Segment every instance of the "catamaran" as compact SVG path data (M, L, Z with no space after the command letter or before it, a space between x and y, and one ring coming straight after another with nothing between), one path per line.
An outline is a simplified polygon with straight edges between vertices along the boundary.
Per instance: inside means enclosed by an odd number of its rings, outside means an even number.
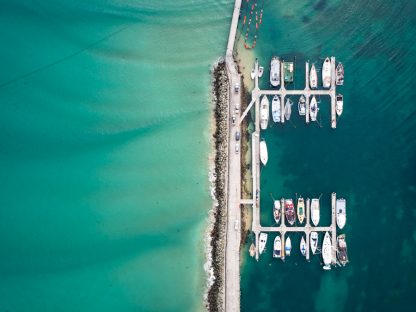
M306 256L306 242L304 237L303 235L300 243L300 250L302 255L305 256Z
M280 101L280 97L277 95L275 95L272 100L272 117L274 122L280 122L281 120L281 112Z
M331 240L329 232L326 232L324 238L322 246L322 256L324 264L324 267L322 267L326 270L330 270L331 269L330 265L332 260L332 253Z
M267 129L269 118L269 101L266 95L265 94L262 98L261 102L260 115L260 125L262 130L263 130Z
M314 231L313 230L310 234L310 245L312 253L313 254L315 254L317 250L319 238L318 233Z
M266 143L263 139L260 143L260 159L263 165L265 166L267 164L268 160L268 152Z
M306 99L304 95L301 95L298 102L298 107L299 115L304 116L306 113Z
M330 88L331 84L331 63L329 58L327 57L324 61L322 69L322 83L324 88Z
M282 254L281 256L281 239L279 235L277 235L274 240L274 244L273 255L274 258L281 258Z
M310 88L314 89L317 88L318 79L317 78L317 72L314 64L313 63L310 72L309 78Z
M318 110L319 110L315 96L313 96L310 103L310 117L311 121L316 121L317 117Z
M284 203L285 205L285 216L290 225L294 225L296 217L293 201L292 199L285 199Z
M343 110L343 96L340 94L339 93L336 97L336 113L339 117L342 114Z
M346 200L342 198L336 200L336 221L339 228L339 229L343 229L346 223Z
M285 254L288 256L290 256L291 251L292 247L291 240L289 236L287 236L285 244Z
M273 214L275 222L278 223L279 223L281 216L281 204L279 200L274 200Z
M301 197L299 197L297 203L297 216L300 223L302 224L304 220L305 216L305 203L303 198Z
M320 206L319 199L315 198L311 200L311 208L310 206L311 212L311 217L312 223L316 226L318 225L320 218Z
M293 101L289 98L288 98L285 105L285 118L286 120L290 120L291 112L291 108L293 104Z
M264 232L260 233L259 240L259 253L262 254L265 249L266 244L268 235L267 233L262 233Z
M338 63L337 67L336 68L336 85L343 85L344 81L344 68L342 63Z
M345 234L342 234L337 237L337 258L339 262L342 266L344 266L348 263L347 246L345 238Z
M270 66L270 82L273 87L277 87L280 83L280 61L278 57L274 56L273 55Z

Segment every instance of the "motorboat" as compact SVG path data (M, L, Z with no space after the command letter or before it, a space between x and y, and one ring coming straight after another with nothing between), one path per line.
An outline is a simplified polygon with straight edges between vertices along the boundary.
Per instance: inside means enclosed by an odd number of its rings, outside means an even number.
M304 116L306 113L306 99L304 95L301 95L298 102L298 109L299 115Z
M316 254L318 247L319 237L317 232L313 231L310 234L310 246L312 253L312 254Z
M336 96L336 113L339 117L342 113L343 111L343 95L339 94L337 95Z
M265 249L265 248L267 241L268 234L266 233L261 232L259 238L259 253L262 254Z
M310 70L309 79L310 88L315 89L317 88L318 79L317 76L317 72L314 64L313 63Z
M304 222L305 216L305 203L303 198L301 196L297 201L297 215L298 219L301 224Z
M273 87L277 87L280 83L280 60L278 57L274 56L273 57L270 64L270 82Z
M279 200L274 200L273 213L274 219L276 223L279 223L281 216L281 204Z
M258 77L261 78L263 74L264 70L264 69L261 65L259 68Z
M286 101L285 108L285 113L284 111L285 117L286 120L290 120L291 112L291 108L293 104L293 102L289 97Z
M265 94L262 98L260 108L260 125L262 130L263 130L267 129L269 118L269 101L267 96Z
M310 103L310 117L311 121L316 121L319 108L317 103L316 98L317 97L313 96Z
M272 118L274 122L280 122L281 120L281 110L280 103L281 105L280 98L278 95L275 95L272 100Z
M255 246L253 243L250 245L249 252L250 256L253 257L255 256Z
M344 266L348 263L347 246L345 238L345 234L342 234L337 237L337 258L339 263L343 266Z
M281 247L282 247L281 243L281 239L279 235L277 235L274 240L274 244L273 255L274 258L281 258Z
M266 143L263 139L261 142L260 140L260 159L263 165L265 166L267 164L268 160L268 152Z
M291 251L292 247L291 240L289 236L287 236L285 243L285 254L288 256L290 256Z
M339 228L339 229L343 229L346 223L346 200L342 198L336 200L336 222Z
M306 256L306 242L304 236L302 236L300 243L300 250L302 255L305 256Z
M256 76L256 72L254 67L251 71L250 75L252 80L254 80Z
M326 270L330 270L332 268L330 267L332 260L332 253L331 238L329 232L326 232L324 238L322 246L322 256L324 264L324 267L322 267Z
M343 85L344 83L344 68L342 63L338 63L338 64L336 68L336 85Z
M322 83L324 88L330 88L331 84L331 62L329 58L327 58L329 57L325 58L322 69Z
M285 213L285 217L287 221L288 221L290 225L294 225L296 218L296 214L294 208L293 200L291 199L285 199L284 203Z
M310 206L311 212L311 219L314 226L318 226L320 218L320 206L319 199L315 198L311 200L311 208Z

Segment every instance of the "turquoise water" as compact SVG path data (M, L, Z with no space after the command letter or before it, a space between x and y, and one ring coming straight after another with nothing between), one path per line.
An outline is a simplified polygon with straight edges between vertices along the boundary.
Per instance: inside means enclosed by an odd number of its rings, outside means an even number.
M3 1L0 13L1 64L0 79L0 178L0 311L195 311L201 307L205 284L203 238L207 215L211 205L208 180L209 124L211 109L209 103L210 66L225 50L232 5L230 1L29 1Z
M345 66L345 85L338 90L344 95L344 113L338 120L337 130L330 129L330 111L328 99L321 97L320 114L321 129L317 124L306 125L297 114L297 110L293 112L291 122L282 127L275 124L262 134L269 146L269 162L262 172L262 208L261 224L272 225L272 201L270 193L277 197L295 197L295 193L311 197L322 195L323 224L329 224L330 193L334 191L347 199L347 224L344 231L347 236L350 264L344 269L337 268L327 272L322 270L319 257L314 257L309 264L300 256L299 247L300 236L292 235L293 255L283 263L272 258L271 252L274 235L270 235L266 252L257 264L244 249L244 264L242 268L242 311L414 311L412 300L416 287L416 233L415 229L416 169L416 115L414 79L416 52L416 7L412 1L321 1L310 4L300 1L265 1L264 22L260 29L255 53L266 68L273 53L290 60L296 56L297 67L295 79L297 89L304 86L304 62L308 59L320 65L324 56L336 56Z

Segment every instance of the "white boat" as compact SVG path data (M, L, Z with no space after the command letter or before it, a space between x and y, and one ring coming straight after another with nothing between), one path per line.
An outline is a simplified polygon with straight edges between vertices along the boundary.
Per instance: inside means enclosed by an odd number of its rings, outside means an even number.
M319 110L315 96L313 96L310 103L310 117L311 121L316 121L317 117L318 110Z
M279 223L281 216L281 204L279 200L274 200L273 213L274 219L276 223Z
M255 69L254 67L251 71L250 75L252 80L254 80L256 75Z
M331 269L330 265L332 260L332 255L331 238L329 232L326 232L324 238L322 246L322 256L324 264L324 267L322 267L326 270L330 270Z
M266 244L268 235L266 234L268 233L260 233L259 240L259 253L262 254L265 249Z
M314 254L315 254L317 250L318 245L319 237L317 232L312 231L310 234L310 247L313 255Z
M265 69L261 66L260 65L259 70L258 77L261 78L263 74L264 70Z
M324 88L330 88L331 84L331 63L329 58L327 57L324 61L322 69L322 83Z
M263 139L261 142L260 140L260 159L263 165L265 166L267 164L268 160L268 152L266 143Z
M336 68L336 85L343 85L344 83L344 68L342 63L338 63L338 64Z
M253 243L250 245L249 252L250 256L253 257L255 256L255 247Z
M277 235L274 240L274 244L273 255L274 258L281 258L281 239L279 235Z
M261 101L260 106L260 125L262 130L268 129L267 128L267 127L269 119L269 101L267 96L265 95L264 95Z
M315 198L311 200L311 208L310 206L311 212L311 219L314 226L318 226L318 225L320 218L320 208L319 199Z
M280 83L280 61L278 57L274 56L271 61L270 68L270 82L272 86L277 87Z
M291 108L293 104L293 101L289 98L288 98L285 105L285 110L284 115L285 113L285 118L286 120L290 120L291 112Z
M305 256L306 256L306 242L304 237L303 235L300 243L300 250L302 255Z
M343 229L346 223L346 200L342 198L336 200L336 221L339 228L339 229Z
M299 97L298 105L298 109L299 115L304 116L306 113L306 99L304 95L301 95L300 99Z
M343 110L343 96L340 94L339 93L336 97L336 113L339 117L342 114Z
M285 254L288 256L290 256L291 251L292 247L291 240L289 236L288 236L285 243Z
M304 222L305 214L305 206L304 199L301 197L299 197L297 203L297 215L298 219L301 224Z
M317 72L314 64L312 64L312 66L310 70L309 80L310 86L310 88L314 89L317 88L318 79L317 78Z
M277 95L275 95L272 100L272 117L274 122L280 122L281 120L281 112L280 101L280 97Z

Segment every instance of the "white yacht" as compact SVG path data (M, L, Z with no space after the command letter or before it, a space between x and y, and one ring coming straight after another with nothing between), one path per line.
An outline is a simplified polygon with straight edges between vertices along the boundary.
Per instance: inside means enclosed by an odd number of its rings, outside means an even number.
M306 242L304 237L303 235L300 243L300 250L302 255L305 256L306 256Z
M264 69L261 65L259 68L258 77L261 78L263 74L264 70Z
M311 208L310 206L311 212L311 219L314 226L318 226L320 218L320 206L319 199L315 198L311 200Z
M315 96L313 96L310 103L310 117L311 121L316 121L319 108L318 107L317 102Z
M250 75L251 79L254 80L256 76L256 73L255 68L252 68Z
M292 247L291 240L289 236L288 236L285 243L285 254L288 256L290 256L291 251Z
M260 159L263 165L265 166L267 164L268 160L268 152L266 143L263 139L261 142L260 140Z
M306 99L304 95L301 95L300 99L299 97L298 105L298 109L299 115L304 116L306 113Z
M280 122L281 120L281 112L280 101L280 97L277 95L275 95L272 100L272 117L274 122Z
M291 108L293 104L293 101L289 98L287 98L285 106L285 110L284 115L285 113L285 118L286 120L290 120L291 112Z
M322 83L324 88L330 88L331 84L331 62L329 58L327 57L324 61L322 69Z
M336 95L336 113L339 117L342 114L343 110L343 96L341 94L337 94L339 95Z
M317 72L314 64L312 64L312 66L310 70L309 80L310 88L315 89L317 88L318 79L317 78Z
M260 232L259 241L259 253L262 254L265 249L266 244L268 235L267 234L262 232L261 234Z
M314 254L315 254L317 250L319 237L317 232L313 231L310 234L310 247L313 255Z
M274 221L275 219L276 224L280 222L282 210L281 212L281 204L280 200L274 200L273 211Z
M277 87L280 83L280 61L278 57L274 56L271 61L270 68L270 82L273 87Z
M277 235L274 240L274 244L273 255L274 258L281 258L281 239L279 235Z
M267 96L265 94L262 98L260 108L260 125L262 130L263 130L267 129L269 118L269 101Z
M326 270L330 270L331 269L330 265L332 260L332 253L331 238L329 232L326 232L324 238L322 246L322 256L324 264L324 267L322 267Z
M336 221L339 228L339 229L343 229L346 223L346 200L342 198L336 200Z

